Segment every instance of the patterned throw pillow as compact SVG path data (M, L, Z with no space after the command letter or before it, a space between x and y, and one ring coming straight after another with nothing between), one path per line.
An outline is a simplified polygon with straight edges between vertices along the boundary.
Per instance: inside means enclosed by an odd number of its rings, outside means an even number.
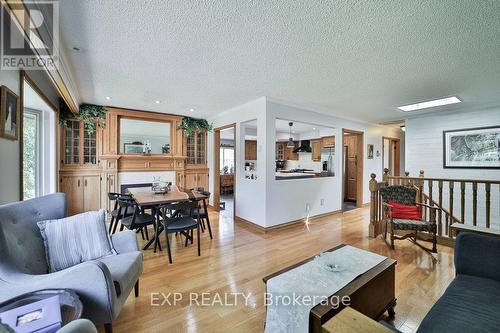
M47 260L50 272L56 272L78 264L84 262L115 254L117 254L113 247L105 226L105 210L87 212L57 220L49 220L37 222L39 228L44 242Z

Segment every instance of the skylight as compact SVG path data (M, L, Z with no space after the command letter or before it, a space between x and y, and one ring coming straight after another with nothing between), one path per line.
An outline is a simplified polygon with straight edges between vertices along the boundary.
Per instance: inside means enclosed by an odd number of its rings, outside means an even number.
M398 109L407 112L434 107L452 104L459 103L462 101L453 95L452 97L450 97L434 100L407 105L398 107Z

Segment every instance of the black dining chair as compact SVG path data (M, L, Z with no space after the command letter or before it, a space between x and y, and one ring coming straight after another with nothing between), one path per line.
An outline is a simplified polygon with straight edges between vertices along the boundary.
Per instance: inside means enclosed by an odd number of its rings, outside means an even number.
M132 198L130 194L111 192L108 193L108 198L110 201L114 201L114 207L112 211L111 212L111 219L108 232L110 234L114 234L116 231L119 221L121 218L118 213L119 213L119 209L117 200L121 197L130 198ZM133 212L125 210L124 213L125 216L130 216Z
M133 198L129 197L119 197L117 200L118 208L119 206L118 215L121 218L116 223L120 222L121 224L120 231L122 231L125 227L130 230L140 231L145 230L147 231L147 227L151 224L156 231L156 219L154 215L145 213L143 209L139 207ZM125 214L125 212L131 212L127 217ZM144 234L143 237L144 240Z
M160 213L162 217L163 230L164 230L166 237L168 255L170 264L172 264L172 257L170 245L170 241L168 235L170 233L180 233L186 235L186 246L189 239L193 244L194 232L193 232L195 228L197 231L197 240L198 256L201 256L200 241L200 233L201 223L200 219L199 206L197 201L189 201L187 202L183 202L172 204L163 205L159 207ZM183 212L180 214L177 212Z
M195 212L195 216L193 217L197 218L198 217L197 215L199 211L199 216L201 223L202 231L204 232L207 227L209 231L210 239L213 239L211 227L209 217L207 206L207 199L210 197L211 193L207 191L202 191L198 192L206 196L207 198L201 200L201 204L198 200L198 202L202 209L197 212Z

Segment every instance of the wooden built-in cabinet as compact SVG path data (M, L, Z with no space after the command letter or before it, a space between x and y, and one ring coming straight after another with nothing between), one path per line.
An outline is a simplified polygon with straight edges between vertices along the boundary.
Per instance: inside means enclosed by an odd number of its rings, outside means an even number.
M101 207L101 176L98 174L80 175L76 174L60 175L60 191L67 194L68 206L68 214L71 215L77 214L81 212L88 211L99 210Z
M286 142L285 145L284 156L284 160L298 160L299 158L298 154L293 151L300 146L298 141L294 141L294 147L292 148L288 148Z
M199 166L206 167L207 159L207 150L206 139L207 135L205 131L198 133L193 133L186 136L186 164L192 166Z
M184 187L187 189L195 189L199 187L206 189L204 190L208 190L209 182L209 178L208 169L203 169L201 170L190 170L186 171L185 176L185 182Z
M321 137L322 143L323 148L334 148L335 146L335 136L326 136L326 137Z
M282 142L276 142L276 146L275 157L276 160L285 160L285 151L286 143Z
M83 121L75 120L68 121L68 126L61 126L60 136L61 156L59 176L59 191L66 193L68 197L68 213L72 215L91 210L105 209L109 211L114 207L108 199L107 192L120 192L120 185L119 172L175 171L176 184L180 187L192 188L201 187L208 189L207 144L207 133L203 132L187 136L177 128L182 120L180 116L107 107L106 128L98 128L96 133L90 135L84 131ZM145 120L171 122L170 141L171 149L169 154L155 154L151 155L133 154L120 154L119 145L119 137L120 117L133 118Z
M245 160L257 160L257 141L253 140L245 140Z
M323 144L322 139L313 139L315 140L311 140L312 158L313 161L321 161L321 152L322 146Z

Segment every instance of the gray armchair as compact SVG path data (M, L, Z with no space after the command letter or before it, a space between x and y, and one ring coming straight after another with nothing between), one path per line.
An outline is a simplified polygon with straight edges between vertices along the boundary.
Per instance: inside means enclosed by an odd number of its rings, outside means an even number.
M67 206L66 195L62 193L57 193L34 199L0 206L0 303L23 293L42 289L65 288L74 290L80 297L84 306L83 317L91 320L96 324L104 323L106 332L112 332L111 323L119 314L123 305L134 287L137 298L139 290L139 278L142 273L142 254L139 250L135 233L131 231L126 231L115 234L111 238L114 247L118 254L92 261L82 263L61 271L48 274L48 265L46 261L45 250L42 238L36 222L44 220L62 218L66 216Z

